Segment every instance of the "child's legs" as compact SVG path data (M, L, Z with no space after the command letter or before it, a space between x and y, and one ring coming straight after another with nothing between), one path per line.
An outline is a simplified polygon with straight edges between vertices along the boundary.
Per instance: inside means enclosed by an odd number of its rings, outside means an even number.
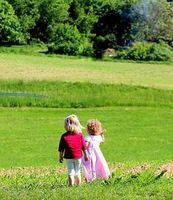
M81 175L80 171L81 163L82 162L81 159L77 159L74 161L75 175L75 182L78 186L79 185L81 184Z
M69 186L73 186L75 182L75 177L70 175L68 175L68 184Z
M68 172L68 182L69 186L70 186L74 185L75 181L75 176L74 163L74 159L66 159L66 161Z
M68 182L71 187L72 184L73 186L75 182L78 186L81 182L80 168L81 166L81 159L66 159L66 161L68 172Z

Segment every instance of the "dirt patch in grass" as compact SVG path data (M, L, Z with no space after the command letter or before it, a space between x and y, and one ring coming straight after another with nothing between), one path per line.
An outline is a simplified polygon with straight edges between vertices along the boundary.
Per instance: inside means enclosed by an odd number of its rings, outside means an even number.
M17 175L24 175L29 176L33 174L35 175L42 176L53 174L66 174L67 172L67 171L66 167L59 167L55 168L45 167L36 168L32 167L17 167L19 168L1 169L0 170L0 176L8 176L13 177ZM163 175L167 177L173 177L173 162L171 163L164 164L156 168L154 175L159 176L161 173L161 177ZM129 174L136 175L138 175L146 170L151 168L150 164L146 163L144 163L144 164L136 166L132 168L127 171L122 169L122 174L124 170ZM113 173L122 168L123 168L123 166L119 164L120 165L114 165L110 167L110 171Z
M130 174L135 174L133 175L138 174L139 174L144 171L150 168L150 165L147 163L143 163L145 164L134 167L128 171Z
M38 168L28 167L20 167L16 168L6 169L1 169L0 172L0 176L10 176L12 177L18 175L24 175L29 176L33 174L41 176L44 175L55 174L66 173L66 168L59 167L57 168L51 168L47 167L47 168L45 167L41 168L43 167Z
M157 168L155 173L157 174L155 175L158 175L162 173L165 173L163 174L167 177L172 177L173 175L173 162L171 163L164 164L160 166Z

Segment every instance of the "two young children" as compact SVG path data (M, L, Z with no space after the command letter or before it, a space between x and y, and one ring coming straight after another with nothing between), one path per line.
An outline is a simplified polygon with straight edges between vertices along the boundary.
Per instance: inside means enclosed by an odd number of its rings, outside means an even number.
M70 186L75 184L80 186L81 182L81 178L80 169L81 165L83 166L84 174L86 181L89 182L95 179L106 179L110 176L110 172L108 166L104 157L100 149L99 145L104 142L104 137L103 130L101 124L98 120L94 119L88 121L87 125L87 129L88 135L84 138L82 131L82 127L76 115L71 115L66 117L64 121L64 127L66 131L61 137L59 144L59 161L63 163L63 158L65 158L68 172L68 183Z

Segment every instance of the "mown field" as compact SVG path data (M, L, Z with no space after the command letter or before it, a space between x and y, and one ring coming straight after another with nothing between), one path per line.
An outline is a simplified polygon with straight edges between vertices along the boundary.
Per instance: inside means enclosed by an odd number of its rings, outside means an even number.
M78 58L72 57L48 56L35 54L31 55L8 53L0 53L0 79L11 80L18 79L26 81L27 80L55 80L73 82L84 82L101 83L124 84L137 85L157 88L168 89L173 89L173 63L166 64L142 63L125 62L115 61L117 62L109 61L95 61L90 58Z
M126 107L109 107L105 108L73 109L53 109L31 108L1 108L0 119L0 129L1 145L0 159L1 167L9 168L10 167L39 166L54 166L59 165L57 162L57 144L61 133L63 133L63 120L65 116L71 113L77 114L81 120L82 125L86 127L86 121L90 118L97 118L101 120L106 131L106 142L102 147L107 159L110 163L117 162L128 162L132 161L133 163L153 161L167 161L172 159L172 146L173 140L172 136L173 124L173 114L172 109L166 108ZM86 134L86 130L84 130L84 134Z
M106 61L95 61L91 59L57 56L41 55L37 53L15 52L1 49L0 58L0 153L0 199L87 199L173 199L173 180L170 172L168 177L164 176L165 171L156 173L158 167L166 163L172 163L173 151L173 64L145 63L134 63ZM63 132L63 118L72 113L78 114L83 127L89 118L98 118L106 130L106 140L101 148L114 175L107 181L97 181L90 184L83 183L80 187L69 188L66 184L66 174L65 163L59 165L57 154L57 146L60 136Z

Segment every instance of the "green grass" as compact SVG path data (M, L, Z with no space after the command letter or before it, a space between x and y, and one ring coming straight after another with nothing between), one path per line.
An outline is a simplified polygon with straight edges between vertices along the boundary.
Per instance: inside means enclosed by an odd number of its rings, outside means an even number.
M18 47L0 47L0 147L0 199L4 200L47 199L118 199L138 200L136 199L170 200L173 196L173 179L155 175L156 168L162 164L172 162L173 126L173 64L112 62L95 61L90 58L79 58L63 56L53 56L36 53L41 47ZM106 140L101 148L110 167L114 174L108 181L96 181L90 184L84 184L79 187L66 187L66 172L65 163L58 164L57 147L61 135L64 131L63 122L64 117L72 113L77 114L84 127L88 119L95 118L99 119L106 130L105 136ZM136 175L129 174L129 169L147 162L151 167L146 171ZM86 135L86 130L82 132Z
M128 107L111 107L109 108L81 109L56 109L22 108L24 109L1 108L0 113L0 167L4 168L28 166L54 166L58 165L57 160L57 146L60 135L64 132L63 125L63 121L64 117L72 113L76 113L84 127L88 119L93 118L98 118L103 124L103 126L106 130L106 141L101 147L109 163L118 162L143 162L152 161L157 162L168 161L172 159L172 147L173 139L172 135L173 125L173 109L165 108ZM84 130L84 134L86 134L86 130Z
M158 88L167 89L173 89L173 64L162 64L140 63L117 62L99 61L95 61L90 58L77 58L54 56L42 55L38 54L24 55L12 53L0 53L0 79L12 80L16 79L19 80L46 80L50 81L53 80L73 82L81 82L104 83L117 84L138 85L142 86Z
M27 173L20 173L23 171L19 169L17 174L10 173L6 175L5 174L0 176L0 198L3 200L9 199L16 200L22 199L20 200L31 199L29 200L53 199L59 199L64 200L69 199L73 200L84 199L84 200L91 199L96 199L100 200L105 199L118 199L116 200L125 199L134 200L141 199L146 200L150 199L157 200L161 200L166 199L171 200L173 195L172 184L173 184L173 180L166 178L157 176L153 174L154 168L140 174L141 175L133 176L132 174L124 173L121 168L118 173L116 173L107 181L96 181L89 184L84 184L79 187L66 187L66 175L63 173L58 173L58 170L50 168L48 169L39 169L39 174L35 169L27 170Z
M0 106L9 107L21 107L25 106L32 107L45 107L68 108L75 108L99 107L118 106L142 106L165 107L173 107L173 91L164 91L166 90L148 88L140 86L117 85L109 84L80 83L75 83L52 81L31 81L27 82L21 81L4 81L0 80Z

